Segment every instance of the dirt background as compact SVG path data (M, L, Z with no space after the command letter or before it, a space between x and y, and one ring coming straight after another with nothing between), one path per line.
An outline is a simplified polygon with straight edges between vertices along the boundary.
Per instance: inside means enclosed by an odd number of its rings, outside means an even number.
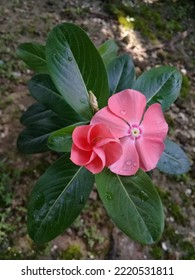
M194 93L195 85L195 10L194 1L170 0L121 1L113 0L102 1L98 0L91 1L83 0L30 1L18 0L0 0L0 48L1 52L0 63L0 206L0 259L195 259L195 162L195 97ZM106 40L112 38L118 43L120 53L127 52L133 57L138 75L144 71L156 65L173 65L183 73L183 83L180 97L166 114L166 118L169 124L169 136L183 147L191 162L191 169L187 174L176 176L167 176L157 171L154 172L154 180L163 202L166 218L165 230L161 239L158 243L151 246L143 246L131 240L115 227L108 217L94 188L89 200L82 213L70 228L63 235L48 243L38 246L27 236L26 221L26 209L29 195L32 188L38 178L55 158L54 154L48 153L36 155L23 155L16 149L16 139L23 128L19 121L22 113L34 102L28 93L26 83L33 73L25 68L24 63L18 60L15 53L17 46L23 42L39 42L44 43L48 33L56 24L65 21L72 22L81 26L90 36L94 43L98 46Z

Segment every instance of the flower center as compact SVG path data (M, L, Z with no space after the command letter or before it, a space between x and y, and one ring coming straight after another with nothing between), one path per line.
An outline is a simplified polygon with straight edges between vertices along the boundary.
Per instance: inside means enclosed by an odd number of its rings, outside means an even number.
M130 130L131 137L134 139L136 139L140 138L142 132L140 128L136 125L132 125L131 129Z

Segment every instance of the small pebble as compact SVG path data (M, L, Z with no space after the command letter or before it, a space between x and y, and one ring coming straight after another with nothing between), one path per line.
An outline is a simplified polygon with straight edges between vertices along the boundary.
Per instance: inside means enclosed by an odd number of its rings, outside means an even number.
M186 189L185 191L185 195L188 196L190 196L192 194L192 190L190 189Z
M161 245L163 250L166 251L168 250L168 248L165 242L161 242L163 243Z

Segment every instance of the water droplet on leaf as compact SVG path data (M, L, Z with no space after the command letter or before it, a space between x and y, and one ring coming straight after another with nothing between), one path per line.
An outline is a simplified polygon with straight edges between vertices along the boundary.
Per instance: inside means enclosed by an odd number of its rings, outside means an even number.
M105 193L107 200L112 200L113 199L112 194L113 193L107 192Z
M148 196L144 191L140 191L140 194L139 195L141 200L144 201L148 200L149 197Z
M68 61L72 61L73 60L72 57L68 57Z
M85 196L81 195L79 200L79 204L84 204L84 197Z
M81 98L80 101L82 104L85 104L86 101L85 98Z
M177 154L175 154L175 157L178 161L180 158L181 157Z
M45 201L45 198L43 193L40 193L39 195L38 193L35 199L36 210L37 209L43 208L42 207Z

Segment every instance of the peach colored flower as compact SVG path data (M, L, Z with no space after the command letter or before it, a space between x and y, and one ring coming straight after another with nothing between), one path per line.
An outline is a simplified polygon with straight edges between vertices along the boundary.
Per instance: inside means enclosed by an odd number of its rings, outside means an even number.
M95 174L101 172L105 166L110 166L120 158L122 154L122 148L119 140L114 137L110 131L106 124L95 124L91 125L86 125L80 126L75 128L72 135L73 143L71 151L71 155L70 160L77 165L83 166Z
M108 101L108 106L98 111L91 120L92 125L99 123L106 124L110 129L113 136L119 138L123 149L123 153L119 160L110 166L109 167L112 172L122 175L126 175L126 176L135 174L140 167L143 171L148 171L155 168L164 150L164 140L168 131L168 126L164 118L160 103L156 103L152 105L146 110L146 97L141 93L135 90L128 89L112 95Z

